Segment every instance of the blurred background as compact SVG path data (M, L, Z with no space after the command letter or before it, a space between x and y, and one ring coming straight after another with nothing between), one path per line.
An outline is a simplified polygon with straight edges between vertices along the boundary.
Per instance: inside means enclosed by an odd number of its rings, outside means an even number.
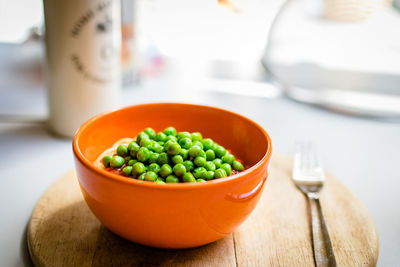
M265 73L260 64L267 38L269 26L279 6L275 1L244 1L219 3L215 0L197 1L186 1L128 0L121 3L122 38L122 78L123 90L134 90L141 87L145 82L168 77L168 81L174 83L174 87L185 87L189 91L200 84L190 82L194 77L209 78L216 76L226 79L240 79L251 80L264 78ZM13 2L0 1L1 22L0 29L0 90L4 97L0 107L0 115L31 115L46 118L48 112L45 85L44 21L43 2L39 0L27 1L22 0Z
M226 0L185 1L179 0L162 1L156 0L122 0L121 5L122 36L121 69L123 90L135 90L147 83L162 79L172 84L175 89L184 88L185 95L194 90L217 90L231 93L271 97L287 96L295 100L318 105L341 112L383 118L398 118L400 114L400 75L400 35L398 30L400 24L399 1L383 0L348 1L340 0L300 0L296 1ZM4 1L0 1L0 89L1 95L0 116L2 120L24 119L45 120L49 114L45 86L44 19L43 2L38 0ZM209 86L211 81L219 86Z

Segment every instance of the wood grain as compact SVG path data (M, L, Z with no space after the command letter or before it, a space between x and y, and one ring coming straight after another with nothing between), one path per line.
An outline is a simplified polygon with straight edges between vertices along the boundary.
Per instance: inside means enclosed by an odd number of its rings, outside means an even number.
M271 172L262 197L257 207L250 217L233 233L221 240L199 248L184 250L165 250L146 247L130 242L114 234L103 227L90 211L83 200L74 171L69 172L50 187L41 198L34 209L28 229L28 245L33 262L37 266L314 266L313 259L310 224L306 197L295 188L290 178L292 159L288 156L274 155ZM322 192L321 203L329 230L339 266L375 266L378 255L378 239L374 224L364 205L347 189L336 180L328 177L326 186Z
M238 266L313 266L312 237L310 217L307 199L295 186L290 179L292 168L292 160L289 156L275 155L270 179L268 179L263 195L256 209L245 223L234 232L234 239ZM338 266L375 266L378 256L378 238L375 226L366 208L356 196L335 179L328 177L320 199L325 218L332 242Z

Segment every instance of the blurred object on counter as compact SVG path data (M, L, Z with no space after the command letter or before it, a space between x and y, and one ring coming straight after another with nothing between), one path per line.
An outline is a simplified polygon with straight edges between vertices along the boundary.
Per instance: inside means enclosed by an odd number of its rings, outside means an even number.
M195 60L228 60L236 62L252 60L257 63L262 55L267 37L266 33L275 12L280 5L278 1L248 0L228 0L234 5L238 12L233 12L229 9L222 7L217 0L190 1L174 0L137 0L139 17L138 18L140 39L143 35L154 44L163 56L187 60L189 62ZM226 0L221 1L226 4Z
M36 26L33 26L29 29L27 38L26 39L23 43L28 43L39 42L41 43L44 39L44 34L45 28L44 30L44 25L38 26L39 25L34 25Z
M143 77L153 77L159 75L162 71L165 65L165 59L158 49L155 43L144 36L139 36L141 37L138 41L138 47L140 58L140 63L138 69L138 76Z
M44 0L46 33L47 81L49 104L49 127L58 135L72 137L81 124L95 114L115 108L119 102L120 89L121 43L121 12L119 0L76 0L72 1L66 0Z
M44 56L44 49L42 43L36 42L26 42L21 44L5 43L0 43L0 109L0 122L5 121L14 121L16 117L23 118L23 120L34 117L35 122L39 120L44 121L47 119L46 93L43 88L44 80L43 60Z
M393 7L397 9L397 11L400 11L400 0L393 0Z
M31 34L31 29L33 25L41 25L43 18L43 9L42 0L18 0L12 1L4 0L0 0L0 42L8 43L19 44L26 41Z
M324 12L323 16L327 19L346 22L355 22L364 20L368 18L372 14L380 9L380 8L390 6L392 0L324 0Z
M136 0L121 0L121 24L122 38L121 51L122 59L121 57L122 65L122 83L124 86L128 86L138 81L139 77L139 73L138 69L140 60L139 57L137 41L137 22L136 18L137 14L136 9Z
M234 12L237 12L238 10L237 6L231 1L233 0L218 0L218 4L223 7Z
M323 19L323 0L288 0L282 7L275 20L269 34L269 38L263 59L263 64L272 75L281 85L289 97L299 101L318 105L346 113L384 118L393 117L400 118L400 38L399 32L400 18L399 13L389 6L383 7L370 14L365 20L354 23L346 23Z

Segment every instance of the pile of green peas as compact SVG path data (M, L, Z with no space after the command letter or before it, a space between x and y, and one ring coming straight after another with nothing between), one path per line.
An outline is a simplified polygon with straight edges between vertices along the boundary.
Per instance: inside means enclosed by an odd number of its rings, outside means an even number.
M105 168L116 169L124 176L136 179L158 183L199 182L205 182L209 180L221 178L231 175L244 170L243 164L239 161L222 146L218 144L209 138L203 138L201 133L198 132L190 133L186 131L178 133L174 127L168 127L162 132L157 133L151 128L147 128L138 134L137 138L128 145L118 145L115 155L107 155L103 157L102 162Z

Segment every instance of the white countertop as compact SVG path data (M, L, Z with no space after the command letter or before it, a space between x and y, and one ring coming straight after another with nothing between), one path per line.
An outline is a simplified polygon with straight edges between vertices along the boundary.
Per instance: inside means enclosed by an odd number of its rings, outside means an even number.
M146 80L134 88L124 89L123 93L124 105L148 102L171 101L198 103L216 106L238 112L260 123L271 135L275 153L291 153L295 140L314 140L319 147L326 171L334 176L347 186L362 200L369 210L377 226L380 244L380 253L377 266L399 266L398 255L400 248L400 210L397 205L400 201L400 178L398 174L400 141L400 124L396 123L371 120L334 113L281 98L258 97L203 90L224 86L215 79L203 80L193 80L197 77L185 76L177 82L176 77L167 75L167 79ZM26 227L35 204L45 189L64 173L73 168L71 139L59 139L49 134L44 125L35 123L8 123L0 122L0 148L3 155L0 165L0 266L21 266L30 264L26 244ZM8 88L3 80L0 84L0 112L11 114L15 112L20 114L41 115L46 113L44 93L43 87L37 84L31 86L37 93L29 92L29 86L22 88ZM196 84L196 90L191 90L191 85ZM266 85L266 90L273 86ZM15 102L20 97L22 102Z

